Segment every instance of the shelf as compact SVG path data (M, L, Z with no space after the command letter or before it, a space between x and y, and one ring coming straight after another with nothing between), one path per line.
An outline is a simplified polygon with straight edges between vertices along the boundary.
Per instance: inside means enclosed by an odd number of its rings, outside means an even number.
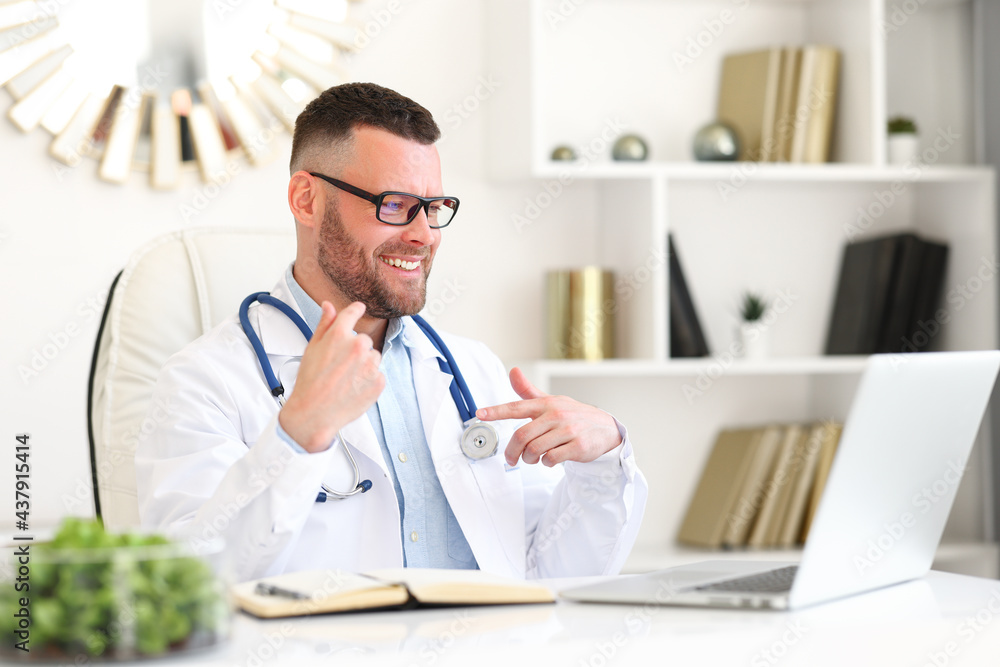
M508 84L490 102L501 130L490 136L492 174L503 179L557 173L560 167L546 166L553 147L567 144L606 163L590 165L603 178L626 178L663 172L679 178L705 178L705 171L692 172L686 164L696 132L715 117L721 67L725 55L780 44L834 44L843 54L837 114L829 169L843 169L846 179L879 180L886 176L875 170L886 162L886 119L896 114L914 117L920 130L920 151L932 150L942 131L948 135L948 146L928 162L955 165L970 164L980 159L974 98L975 4L969 0L920 0L919 11L885 0L776 0L735 4L727 0L696 1L607 0L585 3L551 0L509 0L488 9L488 22L499 29L489 45L490 68ZM609 166L610 128L642 136L660 165ZM824 169L786 171L778 164L773 177L783 180L837 179ZM732 23L719 24L723 11L732 14Z
M957 166L942 165L882 166L834 163L812 165L806 164L739 162L700 163L696 162L588 162L584 161L562 162L549 161L536 166L533 175L538 178L556 178L569 176L577 180L633 179L666 179L682 181L707 181L728 180L737 175L743 179L776 182L889 182L900 181L959 182L993 178L993 167L971 165Z
M995 170L977 165L980 119L974 114L973 4L968 0L929 0L901 18L890 0L769 0L741 5L732 24L684 52L732 3L727 0L600 0L583 4L548 0L509 0L486 5L487 20L495 30L488 49L490 71L507 83L490 99L487 147L490 176L502 180L534 179L536 217L572 185L577 208L561 229L551 222L532 243L565 243L580 266L596 264L614 272L616 358L600 362L535 360L523 366L541 388L604 408L626 423L651 491L630 572L711 558L799 559L799 552L707 553L660 547L672 541L706 455L719 430L731 425L846 418L868 357L823 356L839 280L842 250L849 241L908 231L950 244L941 305L947 324L928 333L940 350L993 349L997 344L997 288L992 253L996 243ZM714 117L722 63L726 54L771 46L810 43L835 45L843 56L831 163L693 162L691 144L697 130ZM669 266L663 248L670 233L709 348L718 354L700 359L669 359ZM777 356L761 362L731 359L738 295L748 289L785 303L770 331L770 348ZM955 542L977 542L990 536L992 493L981 477L969 474L960 488L946 535ZM996 577L1000 559L997 544L943 545L934 567ZM886 165L886 118L897 113L914 117L920 130L920 165ZM613 141L624 132L641 135L649 147L650 162L615 162L609 157ZM581 160L559 163L548 158L556 145L574 146ZM990 469L984 446L974 451L971 466Z
M619 377L623 378L640 377L693 377L722 368L725 374L746 376L781 375L857 374L863 371L867 357L862 356L778 358L764 360L728 360L712 357L693 359L675 359L663 362L617 359L594 362L571 360L550 360L529 362L537 374L549 377Z

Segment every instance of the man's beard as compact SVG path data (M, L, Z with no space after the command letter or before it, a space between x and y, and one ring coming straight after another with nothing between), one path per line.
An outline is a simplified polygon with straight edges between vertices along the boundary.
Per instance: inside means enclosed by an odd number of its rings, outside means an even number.
M430 248L423 249L421 265L423 280L414 282L414 289L394 291L379 274L380 255L387 254L398 254L410 256L417 254L412 246L389 241L379 247L373 256L367 256L363 250L348 234L338 210L333 206L327 206L320 232L320 247L318 262L325 275L349 302L358 301L366 304L366 315L381 319L389 319L418 313L425 305L427 280L430 270Z

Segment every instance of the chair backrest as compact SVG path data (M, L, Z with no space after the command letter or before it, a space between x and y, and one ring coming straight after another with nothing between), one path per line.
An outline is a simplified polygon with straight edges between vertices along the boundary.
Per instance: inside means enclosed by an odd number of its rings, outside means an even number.
M134 253L112 287L97 340L92 363L88 401L88 414L96 512L109 529L121 529L139 525L134 459L136 447L153 426L145 423L157 374L167 358L238 310L241 301L250 292L270 290L295 255L295 232L203 228L172 233L153 240Z

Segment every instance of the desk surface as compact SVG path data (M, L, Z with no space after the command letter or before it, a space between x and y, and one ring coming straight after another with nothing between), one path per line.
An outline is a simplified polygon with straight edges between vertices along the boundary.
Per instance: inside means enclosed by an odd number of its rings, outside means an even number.
M157 661L157 665L219 664L258 667L287 663L414 666L469 665L607 667L615 665L672 664L773 666L778 665L910 665L914 666L997 665L1000 648L1000 581L932 571L926 578L871 593L792 612L692 609L650 606L585 604L561 601L557 604L380 612L264 621L240 614L235 619L233 640L227 646L181 660ZM578 584L580 580L553 580L547 583L555 590Z

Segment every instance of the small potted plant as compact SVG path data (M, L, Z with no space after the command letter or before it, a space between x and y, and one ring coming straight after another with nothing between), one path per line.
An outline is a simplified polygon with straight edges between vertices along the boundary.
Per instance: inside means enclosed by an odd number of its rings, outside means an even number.
M763 320L768 310L769 305L762 295L749 291L745 291L741 298L739 311L740 321L738 332L738 338L743 350L743 357L747 359L759 359L766 358L768 354L768 326Z
M890 118L887 125L888 137L888 160L890 164L900 165L905 164L915 158L918 152L918 132L915 122L910 118L902 116Z

